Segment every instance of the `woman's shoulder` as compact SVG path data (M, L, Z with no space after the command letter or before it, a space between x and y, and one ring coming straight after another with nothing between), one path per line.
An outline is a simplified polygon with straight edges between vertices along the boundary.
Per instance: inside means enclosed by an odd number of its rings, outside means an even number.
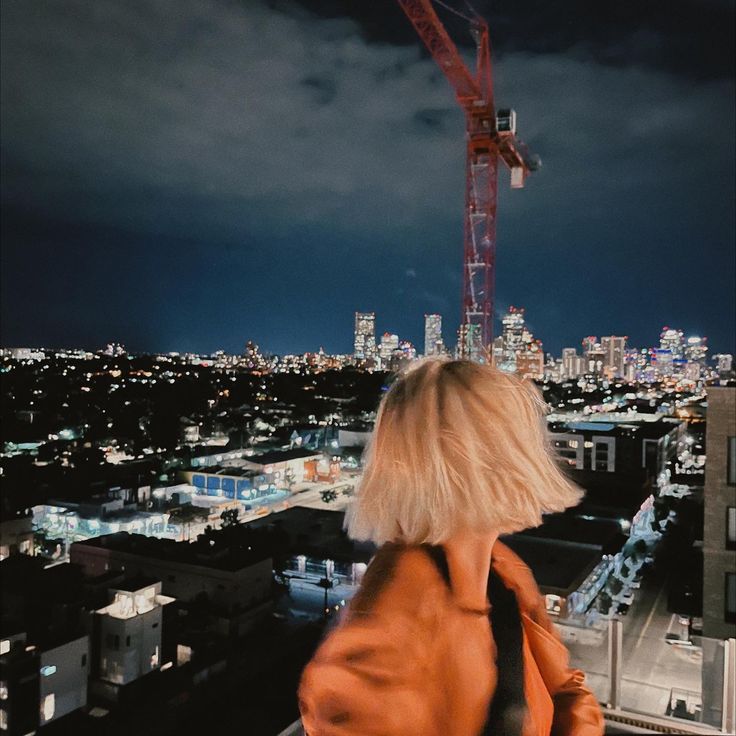
M445 585L442 575L427 546L386 543L378 550L368 567L358 591L351 601L350 608L351 615L358 616L387 610L420 608L423 601L428 597L434 597Z
M492 557L492 564L493 568L503 581L506 586L514 590L521 610L536 619L539 610L544 604L538 585L530 568L509 546L500 541L496 541L493 548Z
M366 572L360 589L351 602L346 616L327 636L303 671L299 691L299 701L303 722L309 734L331 733L337 724L345 734L365 734L374 731L379 720L382 735L399 736L406 733L406 723L418 724L418 733L432 733L432 714L426 699L426 662L432 651L438 613L435 606L427 605L427 596L436 595L436 586L443 584L440 575L433 571L433 563L422 549L388 544L378 551Z

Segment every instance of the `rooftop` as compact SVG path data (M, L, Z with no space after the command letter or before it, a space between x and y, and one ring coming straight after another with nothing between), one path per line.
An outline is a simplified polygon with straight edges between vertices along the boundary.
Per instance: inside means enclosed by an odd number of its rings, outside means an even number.
M254 529L285 533L288 537L289 554L303 554L312 557L347 562L368 562L376 551L374 545L349 539L343 528L344 513L337 511L295 506L275 514L249 522L248 526Z
M89 547L112 550L153 559L229 571L236 571L271 557L270 551L254 539L243 537L237 545L230 537L226 539L222 532L215 532L209 537L201 536L195 543L179 542L123 532L113 533L72 544L72 556L76 547Z
M248 457L247 461L254 464L265 465L301 458L318 457L322 457L322 452L301 448L293 448L282 450L274 450Z
M565 594L576 590L602 557L600 545L569 542L557 539L535 537L522 534L518 534L503 538L503 542L515 552L531 569L540 588Z

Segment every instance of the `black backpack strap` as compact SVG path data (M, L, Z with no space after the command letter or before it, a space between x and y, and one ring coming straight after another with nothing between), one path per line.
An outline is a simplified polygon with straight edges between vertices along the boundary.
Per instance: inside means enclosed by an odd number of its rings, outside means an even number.
M486 736L521 736L526 708L524 689L523 632L518 602L513 591L507 588L495 571L491 569L488 586L488 594L491 605L490 620L497 651L497 684L494 696L490 704L486 724L482 734Z
M493 698L489 704L488 713L482 736L521 736L526 704L524 691L523 642L523 632L518 602L513 591L507 588L495 571L491 568L488 583L488 597L491 607L489 618L496 646L497 685ZM451 587L449 569L445 553L441 546L424 545L425 550L436 566L447 585Z

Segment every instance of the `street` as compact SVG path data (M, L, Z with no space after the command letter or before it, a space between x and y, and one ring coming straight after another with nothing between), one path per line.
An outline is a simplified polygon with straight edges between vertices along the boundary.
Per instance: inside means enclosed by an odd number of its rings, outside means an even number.
M677 626L667 608L666 577L654 569L643 581L626 616L622 617L623 627L623 642L622 651L623 667L621 707L628 710L665 716L673 687L684 692L679 696L691 704L700 701L702 653L700 649L667 644L665 634ZM597 635L589 633L585 639L571 641L566 631L563 635L571 654L571 663L585 671L587 681L601 702L607 702L609 697L608 666L608 633L604 630Z

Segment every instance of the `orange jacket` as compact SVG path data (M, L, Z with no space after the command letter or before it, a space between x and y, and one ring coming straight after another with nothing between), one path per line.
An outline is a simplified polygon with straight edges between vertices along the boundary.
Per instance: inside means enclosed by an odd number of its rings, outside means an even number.
M460 608L433 561L421 546L386 545L377 553L343 620L327 636L302 674L298 700L307 736L476 736L482 731L496 683L495 649L488 616ZM530 570L509 548L497 541L493 547L492 566L506 586L514 591L518 601L523 631L524 683L527 707L522 730L523 736L603 736L603 716L594 695L585 687L583 673L568 667L568 652L555 632Z

